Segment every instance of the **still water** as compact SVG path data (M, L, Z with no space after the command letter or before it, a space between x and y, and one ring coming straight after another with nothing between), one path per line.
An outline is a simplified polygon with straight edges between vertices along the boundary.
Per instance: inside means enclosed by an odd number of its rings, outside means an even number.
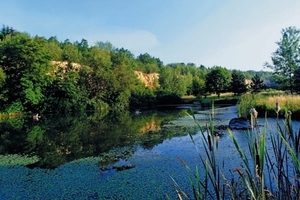
M38 121L33 121L30 117L18 119L2 120L0 124L0 199L135 199L166 199L166 195L172 199L176 199L175 181L188 195L192 194L186 169L177 157L183 159L192 169L202 166L198 155L204 155L204 150L198 124L203 128L212 115L215 125L228 125L229 120L237 116L237 109L235 105L230 107L216 108L213 112L209 109L205 110L195 110L194 114L196 122L188 114L185 108L169 110L144 111L138 114L132 113L119 113L109 114L97 113L68 116L61 116L45 115ZM228 171L241 163L231 140L226 130L223 130L219 141L219 149L217 153L221 161L226 160L224 170ZM244 131L234 131L237 140L242 147L246 145ZM263 119L259 119L259 123L264 123ZM195 145L192 141L190 135L194 138ZM273 120L268 123L272 126Z

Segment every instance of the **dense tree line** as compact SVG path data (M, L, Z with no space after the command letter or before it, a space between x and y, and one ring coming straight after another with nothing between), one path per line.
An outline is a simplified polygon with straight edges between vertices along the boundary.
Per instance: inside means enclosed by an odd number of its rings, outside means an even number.
M62 42L55 37L46 38L38 36L33 37L26 33L20 32L4 25L0 33L0 112L28 111L33 112L66 112L90 110L113 109L119 110L139 107L143 106L150 107L160 103L177 103L182 95L194 95L200 97L214 93L218 95L224 92L233 92L238 95L248 90L245 80L249 73L236 70L232 71L220 66L209 68L202 65L198 66L192 63L174 63L166 65L158 58L153 57L147 53L135 57L129 50L122 48L115 48L110 42L98 42L91 47L85 39L71 43L68 39ZM146 87L134 74L135 69L146 73L160 73L155 88Z

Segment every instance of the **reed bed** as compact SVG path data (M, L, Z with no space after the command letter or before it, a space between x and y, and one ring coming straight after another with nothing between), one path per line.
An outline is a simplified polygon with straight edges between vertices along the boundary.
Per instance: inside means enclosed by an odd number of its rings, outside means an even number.
M269 131L268 119L266 117L263 127L253 126L252 129L245 131L248 147L241 147L238 143L233 132L228 128L229 135L235 147L237 154L241 161L241 166L232 166L231 173L224 173L224 166L227 162L218 158L218 136L214 134L213 114L205 129L200 126L193 115L191 116L199 128L205 153L199 152L200 162L201 166L194 169L187 164L182 158L178 158L179 160L188 171L191 189L191 192L184 191L176 184L176 180L172 177L177 194L179 199L194 199L198 200L203 199L253 199L257 200L274 199L299 199L300 195L300 161L299 157L300 151L300 130L293 130L291 112L289 112L284 120L277 118L276 122L277 126ZM277 98L272 99L273 103L284 102L286 96L283 99ZM190 135L197 150L198 148L192 135ZM266 148L266 142L270 142L271 148ZM255 114L249 117L256 118ZM257 119L251 119L252 122Z

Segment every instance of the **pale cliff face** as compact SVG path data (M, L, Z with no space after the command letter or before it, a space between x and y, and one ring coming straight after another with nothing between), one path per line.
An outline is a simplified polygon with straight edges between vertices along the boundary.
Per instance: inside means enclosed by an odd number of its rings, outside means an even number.
M149 73L149 74L141 72L142 71L134 71L135 74L139 80L145 84L145 86L149 87L153 89L158 87L159 86L158 84L159 74L157 73ZM77 71L81 69L82 67L80 64L76 63L71 63L59 61L51 61L51 64L54 66L53 71L51 74L57 72L58 67L61 68L62 68L62 72L64 73L68 70L73 70ZM68 69L69 68L71 69Z
M142 81L145 85L146 86L151 88L155 88L157 85L159 77L159 74L157 73L153 73L147 74L140 71L135 71L133 72L137 75L138 79Z

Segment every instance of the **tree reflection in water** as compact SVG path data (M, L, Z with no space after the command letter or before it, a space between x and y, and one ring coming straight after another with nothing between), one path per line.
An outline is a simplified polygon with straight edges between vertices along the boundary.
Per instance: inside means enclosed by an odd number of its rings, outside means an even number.
M174 110L166 112L152 111L143 112L138 115L126 112L118 113L111 113L103 115L100 113L86 113L79 115L45 115L38 121L33 121L30 117L8 119L1 121L0 126L1 133L0 150L1 155L17 154L21 155L36 156L40 159L38 162L26 166L32 168L36 167L53 169L63 164L77 159L94 156L103 156L103 162L112 163L119 159L128 157L134 153L134 146L140 145L144 148L149 149L160 143L165 139L178 135L185 134L184 131L176 130L165 130L160 127L170 121L185 115L186 110Z

